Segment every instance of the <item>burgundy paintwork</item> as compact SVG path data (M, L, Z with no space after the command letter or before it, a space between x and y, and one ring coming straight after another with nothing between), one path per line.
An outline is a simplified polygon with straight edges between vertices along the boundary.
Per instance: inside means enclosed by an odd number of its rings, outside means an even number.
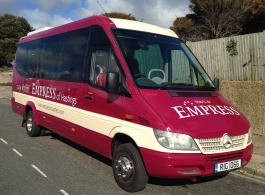
M77 83L37 79L33 78L24 78L15 71L17 65L14 65L13 87L13 91L19 91L17 86L27 86L30 88L25 93L33 96L40 97L31 93L33 90L32 85L38 83L38 85L52 88L56 87L56 91L77 98L76 108L80 108L88 111L124 120L127 114L135 116L130 122L147 126L157 129L165 130L169 127L171 131L188 134L195 138L204 138L219 137L228 132L232 135L247 134L250 125L243 115L237 111L241 115L232 114L223 115L214 113L183 118L179 118L178 113L171 107L180 106L185 106L183 102L205 101L209 101L211 105L231 106L225 99L220 96L219 92L213 92L218 96L214 97L170 97L167 90L140 90L134 85L125 62L111 33L110 29L116 27L108 18L97 16L84 19L49 30L28 36L21 39L20 42L23 42L43 37L57 34L95 24L102 26L112 43L114 50L119 61L122 66L127 79L126 81L132 97L119 96L88 85L87 83ZM161 153L144 148L140 148L141 153L147 170L150 175L154 176L175 178L178 177L186 177L176 172L179 170L188 170L192 167L201 172L201 176L213 175L213 163L205 162L205 157L215 155L191 154L175 154ZM111 145L112 139L80 126L62 120L48 114L37 111L35 107L29 101L27 105L31 107L37 124L48 128L65 137L97 152L111 159ZM13 97L11 101L13 111L22 116L26 111L26 107L15 102ZM242 162L245 160L249 162L254 147L251 145L243 150ZM62 102L52 97L50 98L41 98L60 103ZM198 175L188 175L189 178ZM198 102L197 106L204 105Z
M218 96L214 97L170 97L167 90L140 90L143 97L158 114L165 123L167 127L169 127L172 132L184 133L190 135L195 138L209 138L222 137L224 133L228 133L232 136L246 134L248 131L250 126L247 120L239 111L235 110L234 114L232 116L232 110L223 110L224 115L222 115L220 110L216 110L221 113L214 113L210 108L206 114L201 108L201 114L199 111L197 115L191 116L191 114L186 111L181 113L184 116L190 115L190 117L182 118L181 119L177 112L171 107L179 106L186 107L214 105L215 106L221 106L221 108L225 106L230 108L231 106L220 94L219 92L213 92ZM185 106L183 102L189 102ZM197 102L204 102L202 103L195 103ZM175 89L174 92L178 92Z
M253 149L253 145L251 145L246 148L247 149L227 153L215 154L210 155L196 154L177 154L163 153L150 150L143 148L140 149L148 174L149 174L155 177L176 178L188 178L195 177L208 176L213 175L214 171L214 163L226 162L232 160L241 159L241 163L242 162L246 161L246 164L241 166L243 167L249 162L252 156ZM179 171L193 171L193 169L201 173L199 174L183 174ZM210 162L207 158L217 158L219 157L223 159L221 160ZM231 154L236 157L231 159ZM224 156L230 156L230 157L225 158Z

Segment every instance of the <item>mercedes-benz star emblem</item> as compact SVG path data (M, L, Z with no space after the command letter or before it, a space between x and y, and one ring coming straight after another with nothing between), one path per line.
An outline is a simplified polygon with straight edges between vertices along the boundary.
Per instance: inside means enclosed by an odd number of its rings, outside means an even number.
M223 135L223 145L226 149L230 148L233 144L232 140L230 135L226 133L226 134Z

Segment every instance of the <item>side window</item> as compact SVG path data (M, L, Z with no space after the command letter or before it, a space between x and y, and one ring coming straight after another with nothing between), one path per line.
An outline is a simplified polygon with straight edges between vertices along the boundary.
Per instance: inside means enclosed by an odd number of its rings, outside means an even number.
M18 48L16 56L16 69L18 73L22 76L28 76L25 71L26 67L27 56L27 52L29 44L27 41L26 43L22 43L18 45Z
M89 41L91 46L100 45L109 45L111 44L106 34L103 29L99 26L95 26L97 25L91 27L91 29L90 41Z
M65 33L63 36L63 43L62 52L59 60L58 69L59 75L59 80L65 80L70 81L79 82L83 80L84 67L86 50L89 32L89 28L85 28Z
M62 43L60 35L58 35L54 36L48 37L44 39L44 43L43 52L41 58L41 60L42 58L40 67L39 76L40 78L53 79L57 80L59 76L58 73L58 61L60 56L61 48L61 43Z
M106 83L106 76L108 72L117 72L121 75L120 71L115 58L114 57L111 51L107 49L101 49L97 50L94 50L92 53L91 61L90 76L90 81L91 83L104 88Z
M39 40L35 40L31 42L30 41L30 46L28 52L27 63L25 69L25 73L26 71L27 76L32 77L37 77L38 73L38 69L40 64L40 57L42 44L42 40L40 38Z

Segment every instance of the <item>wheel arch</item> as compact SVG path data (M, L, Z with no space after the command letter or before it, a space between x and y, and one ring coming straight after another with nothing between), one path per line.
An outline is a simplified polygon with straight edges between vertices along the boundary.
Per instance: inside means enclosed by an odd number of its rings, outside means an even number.
M127 134L121 133L123 132L120 132L116 133L112 139L111 148L111 157L112 159L113 155L115 149L118 145L126 143L130 143L134 145L139 152L141 154L138 146L134 139L129 135Z
M142 156L140 148L152 148L156 150L160 151L162 146L156 141L153 131L154 130L150 127L146 127L141 125L133 124L129 124L131 123L117 127L116 127L112 129L108 136L112 141L111 140L110 151L109 150L111 159L112 158L114 149L117 144L124 143L132 143L136 147L140 154Z
M29 100L26 104L25 109L25 114L24 112L25 117L23 118L25 118L28 112L31 111L32 111L34 118L35 123L38 125L40 125L40 122L38 116L36 107L34 102L30 101Z

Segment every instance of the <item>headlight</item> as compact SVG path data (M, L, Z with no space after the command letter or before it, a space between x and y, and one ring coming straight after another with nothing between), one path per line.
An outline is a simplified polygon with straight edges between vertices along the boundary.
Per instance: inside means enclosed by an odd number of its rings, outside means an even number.
M196 144L192 138L188 135L184 134L174 133L166 131L162 131L160 130L154 129L154 133L156 137L156 138L161 145L166 148L176 150L199 150Z
M251 127L248 132L248 139L247 144L251 143L252 141L252 134Z

